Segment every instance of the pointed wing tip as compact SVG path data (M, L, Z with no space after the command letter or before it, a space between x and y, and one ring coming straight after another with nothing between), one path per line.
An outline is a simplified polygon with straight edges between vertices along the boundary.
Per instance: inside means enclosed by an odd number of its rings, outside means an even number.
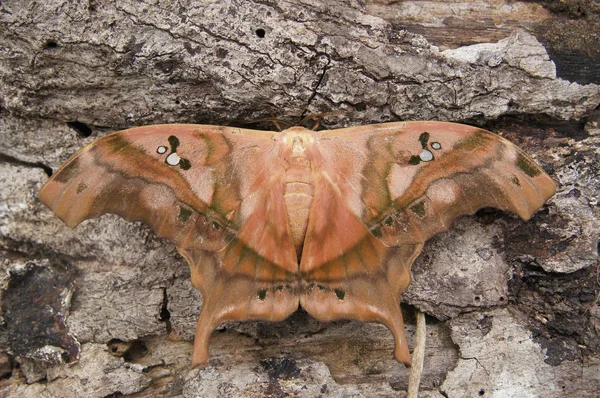
M51 193L52 188L51 186L53 182L52 178L51 178L43 185L38 194L38 197L41 203L47 207L52 210L53 205L52 196L53 198L52 191Z
M540 206L547 202L551 197L555 195L558 189L558 185L549 175L544 173L543 175L544 179L540 183L540 196L541 202Z
M536 190L538 194L537 198L530 198L527 202L529 205L527 209L521 209L516 212L519 217L525 221L531 219L536 212L540 210L543 206L557 191L558 186L554 180L548 175L544 173L535 180L534 179Z
M56 215L65 225L71 229L73 229L87 218L87 215L76 217L72 211L70 206L61 206L62 200L63 189L58 182L55 181L54 178L50 178L39 191L38 196L40 202Z
M195 355L192 359L191 367L194 369L201 369L206 367L208 362L208 357L206 358L196 358Z
M407 346L405 347L396 347L394 354L394 358L399 362L405 365L406 368L410 368L412 365L412 360L410 355L408 352L408 348Z

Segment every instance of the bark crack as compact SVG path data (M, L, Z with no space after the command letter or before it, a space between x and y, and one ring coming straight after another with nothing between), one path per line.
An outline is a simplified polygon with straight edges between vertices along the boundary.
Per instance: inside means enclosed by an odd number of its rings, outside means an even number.
M170 312L168 309L168 297L167 288L163 288L163 299L161 308L159 316L160 321L165 323L167 334L170 334L172 330L172 325L170 320L171 316Z
M307 115L308 109L314 99L318 93L318 90L321 85L323 81L329 66L331 62L331 60L327 54L317 54L317 56L322 55L327 58L327 63L324 65L320 75L309 97L305 106L305 109L301 116L304 117Z
M31 168L37 168L41 169L46 173L48 177L52 176L53 172L52 168L45 164L41 162L31 162L22 160L9 155L3 154L0 153L0 163L5 163Z
M481 367L488 376L490 375L489 371L486 368L480 361L477 357L461 357L463 356L459 357L463 360L475 360L478 365L481 366Z

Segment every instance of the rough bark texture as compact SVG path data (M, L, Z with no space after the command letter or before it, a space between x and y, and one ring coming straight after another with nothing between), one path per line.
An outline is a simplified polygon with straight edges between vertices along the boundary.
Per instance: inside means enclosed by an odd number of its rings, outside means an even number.
M391 358L392 336L382 325L348 322L319 323L300 311L283 323L228 323L212 336L210 364L202 369L190 370L191 340L202 298L191 286L187 266L170 243L156 238L146 227L110 216L87 222L71 232L37 201L37 193L49 173L77 149L108 132L141 124L177 122L250 125L253 120L269 117L296 119L307 114L344 110L323 121L328 128L396 120L433 119L475 123L501 133L531 153L559 183L559 193L528 223L492 210L459 220L450 231L433 238L413 267L413 283L404 297L409 343L412 348L414 305L430 314L421 397L503 396L596 397L600 388L600 317L598 277L600 98L599 7L595 1L329 1L298 0L197 2L15 1L0 2L0 262L1 268L0 395L21 397L194 396L404 396L409 372Z

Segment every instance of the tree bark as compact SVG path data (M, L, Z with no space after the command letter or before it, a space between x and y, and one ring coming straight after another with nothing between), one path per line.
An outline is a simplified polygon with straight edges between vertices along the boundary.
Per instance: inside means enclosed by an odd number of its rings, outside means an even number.
M38 202L37 193L49 174L78 149L107 133L131 126L160 123L228 124L254 128L271 127L254 121L273 117L298 121L305 115L331 112L321 123L328 128L401 120L447 120L479 125L502 134L534 156L559 184L559 193L527 223L501 212L483 211L457 221L451 230L432 239L413 267L413 282L402 298L410 349L414 347L414 306L427 313L428 331L420 397L503 396L596 397L600 391L599 220L600 67L599 8L594 1L332 1L298 0L197 2L83 1L52 0L36 2L10 1L0 3L0 260L1 267L0 395L22 397L199 396L406 396L409 371L392 359L393 337L383 325L344 321L321 323L300 311L282 323L252 322L226 324L212 335L210 364L201 369L190 369L193 333L202 298L190 283L188 266L171 243L156 237L147 227L108 215L69 230Z

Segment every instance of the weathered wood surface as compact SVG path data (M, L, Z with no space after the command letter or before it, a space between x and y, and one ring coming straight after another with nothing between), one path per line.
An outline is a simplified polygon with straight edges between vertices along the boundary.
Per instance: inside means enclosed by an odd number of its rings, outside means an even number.
M260 322L227 324L213 336L209 367L190 370L191 341L201 298L189 283L189 270L172 245L155 237L146 227L108 216L69 230L37 201L37 192L51 171L81 146L110 131L141 124L175 122L246 125L264 117L291 118L318 112L346 111L323 121L328 128L395 120L432 119L475 123L501 133L534 155L559 184L559 194L528 223L494 211L459 220L453 229L431 240L413 268L413 284L403 298L411 348L414 325L412 304L428 313L428 340L421 389L423 397L503 396L597 396L600 389L600 309L598 305L599 155L600 127L598 73L598 5L592 1L517 2L513 1L339 1L323 3L314 1L133 2L73 1L41 2L3 1L0 5L0 237L2 276L2 322L0 332L0 395L28 397L131 396L404 396L409 372L391 358L392 336L383 326L342 321L324 325L299 312L279 325Z

